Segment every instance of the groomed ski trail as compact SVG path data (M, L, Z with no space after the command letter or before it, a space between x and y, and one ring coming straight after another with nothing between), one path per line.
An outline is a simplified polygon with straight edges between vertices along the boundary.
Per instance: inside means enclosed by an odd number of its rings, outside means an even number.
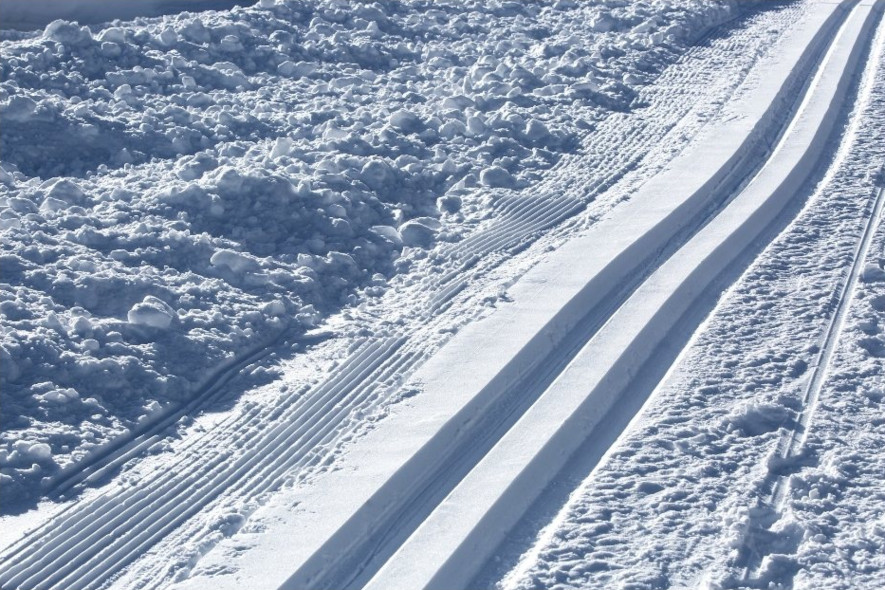
M255 498L279 485L291 473L320 459L314 450L325 448L344 435L338 427L352 409L367 401L391 396L399 389L401 377L420 365L429 355L418 343L408 343L400 333L383 340L363 343L341 366L343 371L289 407L275 412L280 422L265 439L268 446L251 449L231 468L232 449L213 449L209 457L203 456L205 470L184 480L177 474L168 474L145 485L126 489L123 493L100 496L87 507L61 516L52 526L71 532L54 543L40 542L40 534L3 556L3 580L25 587L98 587L158 540L227 489L235 481L245 498ZM475 258L496 250L522 247L531 236L586 207L587 202L621 179L622 170L607 179L595 179L577 203L564 200L548 206L533 205L531 199L510 205L502 225L457 248L457 256L468 266L477 263ZM434 283L439 289L426 318L446 309L466 283L451 272L447 279ZM262 412L257 408L228 425L233 429L254 429ZM219 440L221 433L214 433L189 447L196 456ZM140 531L137 526L121 534L120 523L136 523L145 518L151 523ZM629 169L640 156L628 154L634 148L629 143L624 167ZM160 513L166 515L154 521L146 517ZM21 558L36 549L29 560ZM262 467L254 471L259 457ZM107 463L109 470L117 463Z
M759 251L755 238L774 222L811 174L830 136L834 120L842 109L861 55L881 14L882 3L862 2L856 7L841 30L790 128L767 165L733 203L651 276L598 333L536 403L463 480L370 581L366 588L465 588L520 517L577 448L620 402L619 398L640 395L634 391L644 372L655 370L646 365L665 362L672 357L657 358L660 348L673 348L672 340L677 333L690 334L703 318L706 310L722 290L717 279L743 257L744 250ZM872 233L868 231L859 250L868 247ZM852 279L856 282L859 270L852 270ZM829 342L822 356L825 364ZM878 203L871 219L877 219ZM836 326L844 313L836 314ZM817 387L815 374L811 388Z
M289 582L293 588L306 584L319 587L327 586L342 587L348 580L337 576L353 576L364 558L375 559L379 538L365 539L354 533L358 530L391 531L392 536L402 535L401 520L410 518L400 512L402 508L420 500L413 500L421 496L421 489L434 489L434 494L440 493L436 487L441 477L445 478L453 474L446 471L446 460L442 458L442 468L436 471L426 467L423 474L407 469L399 473L399 482L388 481L385 486L389 493L395 493L398 500L387 506L382 496L374 498L365 506L370 506L363 518L376 518L372 513L395 515L395 520L385 524L363 520L357 515L348 526L338 529L334 536L347 545L337 545L335 541L319 550ZM827 115L832 115L834 109L841 109L841 99L846 92L853 71L852 66L857 59L864 43L865 35L871 25L871 18L866 18L871 12L869 3L862 3L847 26L850 32L845 34L849 40L841 43L835 65L830 64L828 68L830 78L824 98L817 100L825 102L823 107L818 106L816 116L821 124L812 126L812 137L793 141L800 144L804 141L810 142L808 153L786 169L792 171L796 165L796 173L790 173L786 189L777 189L781 201L761 215L761 219L768 219L756 230L760 231L777 216L784 203L807 177L819 157L829 132ZM482 421L474 417L465 421L461 418L453 419L450 433L470 441L469 434L462 433L474 431ZM442 452L439 448L432 450L424 450L416 461L440 461L440 457L456 456L458 451L450 449ZM503 381L524 379L526 374L503 377L496 373L492 378ZM547 334L560 339L565 337L557 333L555 328ZM716 277L721 270L706 269L712 272L710 280ZM753 225L738 213L737 220ZM504 384L498 383L495 388L507 388ZM354 544L365 544L365 548L355 547ZM838 74L847 66L847 74ZM428 469L440 476L428 475ZM458 575L470 575L467 570ZM469 410L480 410L480 405ZM406 481L410 482L407 486L401 485ZM382 522L388 517L381 515ZM685 230L679 226L675 231ZM561 328L567 332L569 327ZM452 484L458 483L456 477ZM748 239L746 235L739 239Z

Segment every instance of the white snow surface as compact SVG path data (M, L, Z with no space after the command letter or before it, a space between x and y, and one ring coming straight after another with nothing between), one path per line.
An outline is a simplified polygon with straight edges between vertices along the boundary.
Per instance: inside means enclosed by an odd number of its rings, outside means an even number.
M3 254L2 419L4 509L39 496L37 482L145 418L150 407L184 403L199 391L212 371L250 347L308 330L336 308L384 292L387 277L404 270L436 242L457 242L468 228L489 216L492 201L529 186L564 153L576 150L578 133L612 110L630 110L638 86L678 56L679 48L731 14L727 4L698 2L588 3L353 4L330 2L265 2L257 7L87 27L56 20L40 32L4 41L0 91ZM49 444L54 452L36 462L11 448L20 441ZM43 395L59 388L76 390L78 396L62 407Z
M68 2L0 0L0 588L493 588L500 590L591 588L885 588L885 419L885 23L885 0L756 2L689 0L513 1L327 0Z

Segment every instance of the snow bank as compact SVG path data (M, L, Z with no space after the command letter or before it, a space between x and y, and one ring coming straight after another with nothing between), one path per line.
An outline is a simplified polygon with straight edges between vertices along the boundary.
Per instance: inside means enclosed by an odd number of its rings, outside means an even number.
M226 12L182 13L155 19L87 27L64 21L51 22L42 32L7 37L0 47L0 225L4 251L0 254L2 427L4 510L35 496L37 481L140 421L154 408L190 400L213 370L235 355L285 334L298 335L332 312L384 291L385 277L408 271L413 258L441 255L439 245L459 238L495 214L495 204L532 185L564 154L582 148L582 138L606 113L632 109L636 85L647 83L694 38L731 15L729 2L667 1L572 3L561 0L523 4L510 2L358 3L286 0ZM20 441L49 445L51 453L12 453ZM62 405L47 391L78 391Z

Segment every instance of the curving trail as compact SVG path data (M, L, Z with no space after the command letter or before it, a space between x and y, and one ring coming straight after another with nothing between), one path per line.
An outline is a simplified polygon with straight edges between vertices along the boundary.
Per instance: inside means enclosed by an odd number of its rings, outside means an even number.
M280 561L255 587L465 588L570 456L612 415L625 426L716 301L719 292L747 266L814 173L825 154L874 27L881 16L881 2L862 1L842 4L815 3L809 19L793 32L781 52L758 64L751 57L733 66L751 82L743 95L739 79L698 122L705 95L688 66L663 77L648 121L623 134L624 120L614 115L581 140L602 144L598 151L559 162L531 194L500 200L495 220L437 254L438 271L390 296L386 303L403 303L400 322L379 322L372 336L355 341L331 374L311 386L293 391L274 407L250 406L182 445L173 469L155 469L134 483L114 485L60 513L0 554L0 587L13 589L161 587L186 576L199 554L174 564L144 557L190 542L202 555L238 529L272 495L293 482L315 483L301 508L280 525L300 539L298 545L259 554L246 565L254 568ZM50 483L59 494L102 481L155 444L175 422L209 404L232 377L273 348L265 344L206 380L201 397L122 439ZM476 284L512 270L521 276L506 293L513 301L485 318L475 305L485 294ZM559 232L572 239L532 268L518 256ZM881 191L840 304L846 306L882 206ZM240 583L234 575L206 581L204 568L182 586L222 588ZM373 453L384 453L385 461L366 475L348 471ZM728 43L722 44L689 57L714 61ZM783 445L785 461L796 454L798 428ZM393 415L367 430L364 417L389 411ZM811 408L822 378L811 378L806 400ZM672 148L667 168L649 154ZM329 463L346 448L342 471L329 470ZM836 339L845 312L839 311L830 330ZM336 508L331 514L314 511L309 501ZM818 365L825 367L833 346L824 345ZM463 329L451 339L438 336L453 325ZM672 98L693 93L700 106ZM231 515L219 536L217 514ZM591 230L574 239L582 224ZM403 392L420 390L414 401ZM759 79L780 81L759 87Z

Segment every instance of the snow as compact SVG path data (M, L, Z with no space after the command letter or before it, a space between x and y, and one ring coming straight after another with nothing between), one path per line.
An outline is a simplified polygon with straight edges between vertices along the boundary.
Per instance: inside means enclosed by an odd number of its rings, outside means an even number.
M177 316L175 310L168 304L156 297L147 294L142 302L137 303L128 311L127 318L130 323L162 329L168 329L172 322Z
M627 23L666 14L672 43L682 43L729 14L724 6L699 3L585 7L450 5L422 17L431 8L360 5L347 14L334 2L317 5L285 2L204 15L177 14L151 20L86 27L58 19L39 32L3 43L2 133L6 291L3 353L11 368L2 377L8 412L2 433L6 445L25 435L48 441L74 438L83 415L46 423L29 401L33 384L49 381L81 390L100 402L86 418L93 438L66 444L59 460L67 463L143 419L144 398L168 406L198 396L202 383L234 354L284 333L292 337L316 325L317 318L351 302L359 288L377 289L374 277L401 273L418 251L455 239L485 216L483 187L506 190L525 186L575 147L578 124L612 108L628 108L634 92L620 81L625 70L662 66L676 54L641 40L622 50L621 38L584 29L570 12L609 10ZM7 486L8 498L27 498L36 491L31 471L5 466L19 487ZM558 31L538 45L527 23L540 18ZM600 89L576 99L571 87L592 78ZM612 51L621 57L614 61L592 58ZM491 32L490 17L506 24ZM274 301L275 314L262 311Z
M885 253L881 220L882 6L870 0L851 6L811 0L750 5L729 0L349 2L340 0L2 1L0 9L0 393L0 584L4 587L301 587L305 585L400 587L880 587L885 570L881 503Z

